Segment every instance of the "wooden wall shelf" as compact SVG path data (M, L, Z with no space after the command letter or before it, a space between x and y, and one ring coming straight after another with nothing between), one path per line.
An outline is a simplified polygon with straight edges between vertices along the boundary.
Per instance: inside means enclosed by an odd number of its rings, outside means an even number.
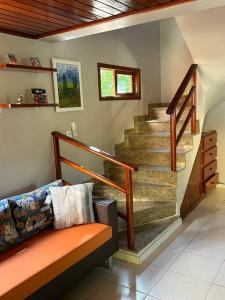
M56 68L44 67L37 67L29 65L15 64L0 64L0 70L19 70L23 71L40 72L57 72L57 70Z
M0 104L0 109L15 108L27 108L38 107L36 108L41 107L56 107L59 105L54 103L42 104L35 104L29 103L31 104L27 103L23 103L25 104Z

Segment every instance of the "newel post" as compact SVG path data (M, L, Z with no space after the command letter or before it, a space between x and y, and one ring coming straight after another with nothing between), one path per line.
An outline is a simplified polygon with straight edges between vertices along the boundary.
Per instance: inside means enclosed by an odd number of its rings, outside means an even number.
M57 179L62 179L62 175L60 159L60 153L59 140L57 136L53 134L52 133L53 141L54 154L55 162L56 178Z
M177 147L176 138L176 110L173 110L175 111L171 114L170 115L170 137L171 159L171 171L176 172L177 168L176 167L176 145Z
M192 97L192 107L194 107L191 120L191 130L192 134L196 134L197 130L197 116L196 112L197 100L197 71L195 71L193 75L193 85L195 88L195 90Z
M125 171L125 175L126 195L126 201L127 221L127 232L128 248L131 250L135 250L135 239L134 224L133 205L133 198L132 179L132 171L128 169L126 169Z

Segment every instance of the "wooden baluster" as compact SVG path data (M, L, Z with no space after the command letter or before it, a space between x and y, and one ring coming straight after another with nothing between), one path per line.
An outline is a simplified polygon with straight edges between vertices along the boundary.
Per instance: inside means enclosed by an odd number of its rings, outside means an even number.
M195 91L192 97L192 106L194 106L194 107L191 120L191 130L192 134L196 134L197 130L197 123L196 108L197 102L196 104L197 93L197 89L195 89ZM197 87L197 72L195 71L193 75L193 86Z
M126 196L126 201L127 221L127 234L128 248L131 250L135 250L135 239L134 224L133 205L132 177L132 171L128 169L126 169L125 172L125 176Z
M60 153L59 140L57 136L53 135L53 141L54 153L55 161L56 177L58 179L62 179L61 163L60 160Z
M176 167L176 145L177 147L176 140L176 111L174 111L170 116L170 139L171 157L171 171L176 172L177 168Z

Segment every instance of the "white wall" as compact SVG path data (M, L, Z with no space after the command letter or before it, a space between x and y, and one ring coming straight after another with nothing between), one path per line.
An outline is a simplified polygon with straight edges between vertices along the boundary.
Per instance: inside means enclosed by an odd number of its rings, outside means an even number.
M160 21L160 45L161 67L161 88L162 102L171 102L171 101L184 77L191 64L193 64L193 59L185 41L180 30L179 26L174 18L171 18Z
M225 174L223 166L225 162L224 141L225 122L224 124L225 107L224 103L225 99L225 71L225 34L224 36L225 28L225 6L204 11L184 16L176 17L177 21L195 61L199 66L199 75L200 79L199 92L199 104L200 108L198 114L201 119L201 125L205 119L204 130L216 129L218 132L218 168L220 175L220 181L225 182Z
M81 61L83 78L84 110L80 112L58 113L52 108L13 109L9 111L4 110L0 116L0 199L9 194L13 194L48 182L54 179L54 168L50 133L54 130L64 132L69 128L71 121L76 121L78 126L78 139L107 151L113 152L115 143L122 141L124 129L129 128L132 124L132 119L134 115L145 113L147 103L158 101L161 95L160 80L160 56L159 23L153 23L76 40L54 44L26 39L0 34L1 56L6 52L16 53L19 59L31 56L39 56L43 65L50 66L50 59L54 57ZM141 68L142 88L142 101L119 101L99 102L98 98L97 77L97 62L103 62ZM47 89L50 102L53 98L52 78L50 74L7 71L0 71L0 103L8 101L15 102L16 97L22 92L29 98L28 91L33 87L42 87ZM74 151L72 156L76 161L102 173L102 164L91 156L87 156ZM81 180L80 175L68 172L67 179L73 182ZM63 151L71 154L71 148L66 147Z
M225 112L225 102L221 103L223 104L220 104L215 107L210 111L208 113L205 120L204 129L205 131L212 130L217 130L217 135L218 141L217 145L218 149L218 169L220 182L225 183L225 155L224 151L225 147L225 124L224 120Z

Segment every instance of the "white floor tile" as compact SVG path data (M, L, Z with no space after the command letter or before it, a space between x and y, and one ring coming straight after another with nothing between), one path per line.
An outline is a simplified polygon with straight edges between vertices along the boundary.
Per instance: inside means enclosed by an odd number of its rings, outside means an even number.
M211 285L206 282L194 279L190 277L169 271L160 279L160 280L150 293L153 296L163 300L201 300L205 299L205 297Z
M218 260L206 257L192 253L187 252L183 252L178 258L172 265L169 269L172 271L187 275L200 280L204 280L209 282L213 282L217 274L223 263L221 260Z
M224 263L217 276L214 282L216 284L221 285L225 287L225 263Z
M184 250L187 246L190 243L197 233L195 230L186 230L178 236L169 246L169 247L180 250Z
M76 283L75 284L73 289L72 289L62 297L62 300L82 300L86 298L91 292L103 282L109 278L112 273L110 270L103 268L99 267L94 270L84 277L84 279Z
M225 242L215 240L202 237L197 235L191 242L187 247L185 250L189 252L189 251L194 253L213 258L223 260L225 259Z
M157 282L164 273L164 269L154 266L139 265L129 264L127 263L120 267L113 275L114 278L121 284L125 286L133 288L141 292L148 294L151 289Z
M144 294L133 289L120 285L117 281L112 278L110 280L106 281L100 286L95 289L85 300L90 300L88 299L95 300L143 300L146 298L146 294Z
M217 212L225 214L225 202L224 202L218 207Z
M206 298L206 300L224 300L225 298L225 288L220 286L216 285L213 284Z
M168 248L163 252L156 258L152 264L152 266L154 266L166 269L173 263L182 252L182 251L178 249Z

